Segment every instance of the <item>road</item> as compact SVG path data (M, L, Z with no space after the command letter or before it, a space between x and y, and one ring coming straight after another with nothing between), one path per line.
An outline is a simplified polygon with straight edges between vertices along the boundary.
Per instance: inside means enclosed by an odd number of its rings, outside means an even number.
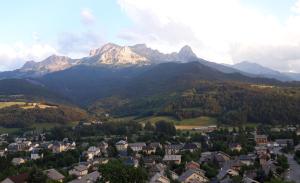
M297 183L300 183L300 165L294 160L293 155L294 154L284 154L287 156L289 165L290 166L290 170L286 173L286 180L291 181L293 181Z

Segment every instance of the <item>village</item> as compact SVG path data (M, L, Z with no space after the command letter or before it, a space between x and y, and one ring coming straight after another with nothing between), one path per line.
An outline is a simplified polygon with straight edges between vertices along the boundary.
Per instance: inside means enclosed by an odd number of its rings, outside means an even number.
M300 133L298 127L270 128L236 128L229 130L216 127L194 129L190 132L179 131L173 132L172 124L161 122L161 127L148 124L140 129L143 133L127 135L123 133L106 135L96 138L82 138L76 141L67 137L60 139L55 138L47 133L55 133L53 132L25 133L20 136L15 136L5 133L0 135L0 155L1 183L42 182L94 183L99 182L114 182L119 179L119 182L132 182L167 183L177 182L184 183L192 183L217 182L224 183L239 182L248 183L271 182L300 182L299 172L300 148L298 144ZM81 129L90 128L103 128L102 123L80 126ZM130 180L126 178L126 173L130 174Z

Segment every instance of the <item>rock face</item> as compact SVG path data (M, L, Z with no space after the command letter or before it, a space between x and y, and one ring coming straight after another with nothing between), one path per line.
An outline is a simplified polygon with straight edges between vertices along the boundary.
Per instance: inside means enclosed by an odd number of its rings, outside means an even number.
M111 43L109 43L99 48L91 50L89 56L79 59L72 59L65 56L61 56L53 55L40 62L30 61L26 62L23 67L19 69L14 71L10 71L6 73L2 73L3 78L11 77L14 75L17 77L30 77L41 76L50 73L67 69L74 66L81 65L97 66L98 65L104 66L123 67L135 65L141 66L145 65L156 64L167 62L182 62L197 61L197 57L189 46L184 46L178 53L174 52L169 54L164 54L156 50L149 48L144 44L139 44L132 46L122 46ZM0 76L1 79L1 73Z
M146 58L133 52L130 47L126 46L120 46L115 44L109 43L108 43L101 48L92 50L90 52L90 57L96 57L96 63L94 59L94 63L104 64L109 65L137 65L142 64L142 65L150 63L148 62L150 61Z
M185 61L196 61L198 59L196 55L192 50L191 47L186 45L187 46L185 46L180 50L176 56L178 57L177 59Z
M149 48L144 44L138 44L130 47L134 52L145 57L149 60L151 60L151 63L159 63L177 61L182 62L197 61L197 56L193 53L192 49L188 46L184 46L178 53L174 52L169 54L164 54L158 51L159 50L154 50L150 48Z
M65 56L61 56L53 55L40 62L29 61L24 64L23 66L20 70L23 72L35 72L41 74L41 75L47 73L63 70L71 67L75 65L78 61Z

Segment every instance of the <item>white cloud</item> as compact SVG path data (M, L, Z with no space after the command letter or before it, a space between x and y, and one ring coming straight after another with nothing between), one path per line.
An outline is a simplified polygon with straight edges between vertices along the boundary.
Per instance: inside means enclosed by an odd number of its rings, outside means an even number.
M11 45L5 44L0 44L0 71L8 70L12 70L21 67L25 62L26 61L32 60L39 61L45 58L50 55L55 54L57 53L56 49L53 47L47 44L36 43L29 45L27 45L22 42L15 42L17 43Z
M253 61L267 66L285 71L294 70L300 72L299 62L300 58L299 50L300 46L300 0L291 8L291 13L287 20L282 23L277 17L246 6L239 0L180 0L119 0L118 2L122 9L134 21L134 26L122 31L120 37L128 40L129 42L136 43L144 42L155 48L162 49L166 52L175 51L185 44L191 45L198 55L202 58L217 62L228 63L233 63L245 60Z
M90 25L94 23L95 22L95 18L91 10L86 8L84 9L82 9L81 14L81 19L82 23L87 24L85 25Z

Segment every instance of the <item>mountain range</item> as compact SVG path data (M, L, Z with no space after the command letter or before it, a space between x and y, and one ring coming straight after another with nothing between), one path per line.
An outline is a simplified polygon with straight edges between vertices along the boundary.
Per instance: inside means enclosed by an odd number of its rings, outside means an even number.
M229 118L233 120L242 120L246 117L248 121L259 122L266 121L272 123L284 120L291 122L300 120L298 113L300 106L300 83L294 80L291 75L278 72L254 63L246 62L228 66L208 61L197 57L189 46L185 46L177 52L165 54L141 44L130 46L121 46L110 43L100 48L91 50L89 56L78 59L73 59L68 57L53 55L40 62L28 61L20 69L0 73L0 100L7 100L16 96L21 96L26 100L42 101L66 104L82 107L95 115L109 113L119 116L126 116L171 115L179 119L197 117L204 115L215 117L225 121Z
M124 67L139 66L139 67L159 64L169 62L178 62L183 63L196 61L211 68L215 69L224 73L239 73L249 77L271 78L283 81L300 81L300 74L296 73L282 73L257 64L246 61L232 65L222 65L199 58L196 55L189 46L184 46L179 52L175 52L168 54L164 54L156 50L151 49L144 44L139 44L132 46L120 46L109 42L100 48L94 49L91 50L89 56L79 59L74 59L64 56L53 55L40 62L30 61L26 62L21 68L13 71L0 72L0 79L11 78L34 78L43 76L47 74L68 69L77 66L104 66L112 68L112 67L117 68Z
M281 81L293 81L292 77L287 75L250 62L244 62L230 66L207 61L198 57L189 46L185 46L177 52L165 54L147 47L145 44L139 44L132 46L120 46L109 42L100 48L91 50L89 56L79 59L74 59L64 56L53 55L40 62L30 61L26 62L20 69L0 73L0 94L4 95L13 94L26 94L32 97L40 96L46 98L57 96L73 102L82 105L88 105L99 99L107 97L116 96L127 98L141 97L180 91L197 86L199 81L216 81L220 82L229 81L286 85ZM41 96L33 92L30 94L31 88L37 88ZM26 89L26 82L28 86Z

